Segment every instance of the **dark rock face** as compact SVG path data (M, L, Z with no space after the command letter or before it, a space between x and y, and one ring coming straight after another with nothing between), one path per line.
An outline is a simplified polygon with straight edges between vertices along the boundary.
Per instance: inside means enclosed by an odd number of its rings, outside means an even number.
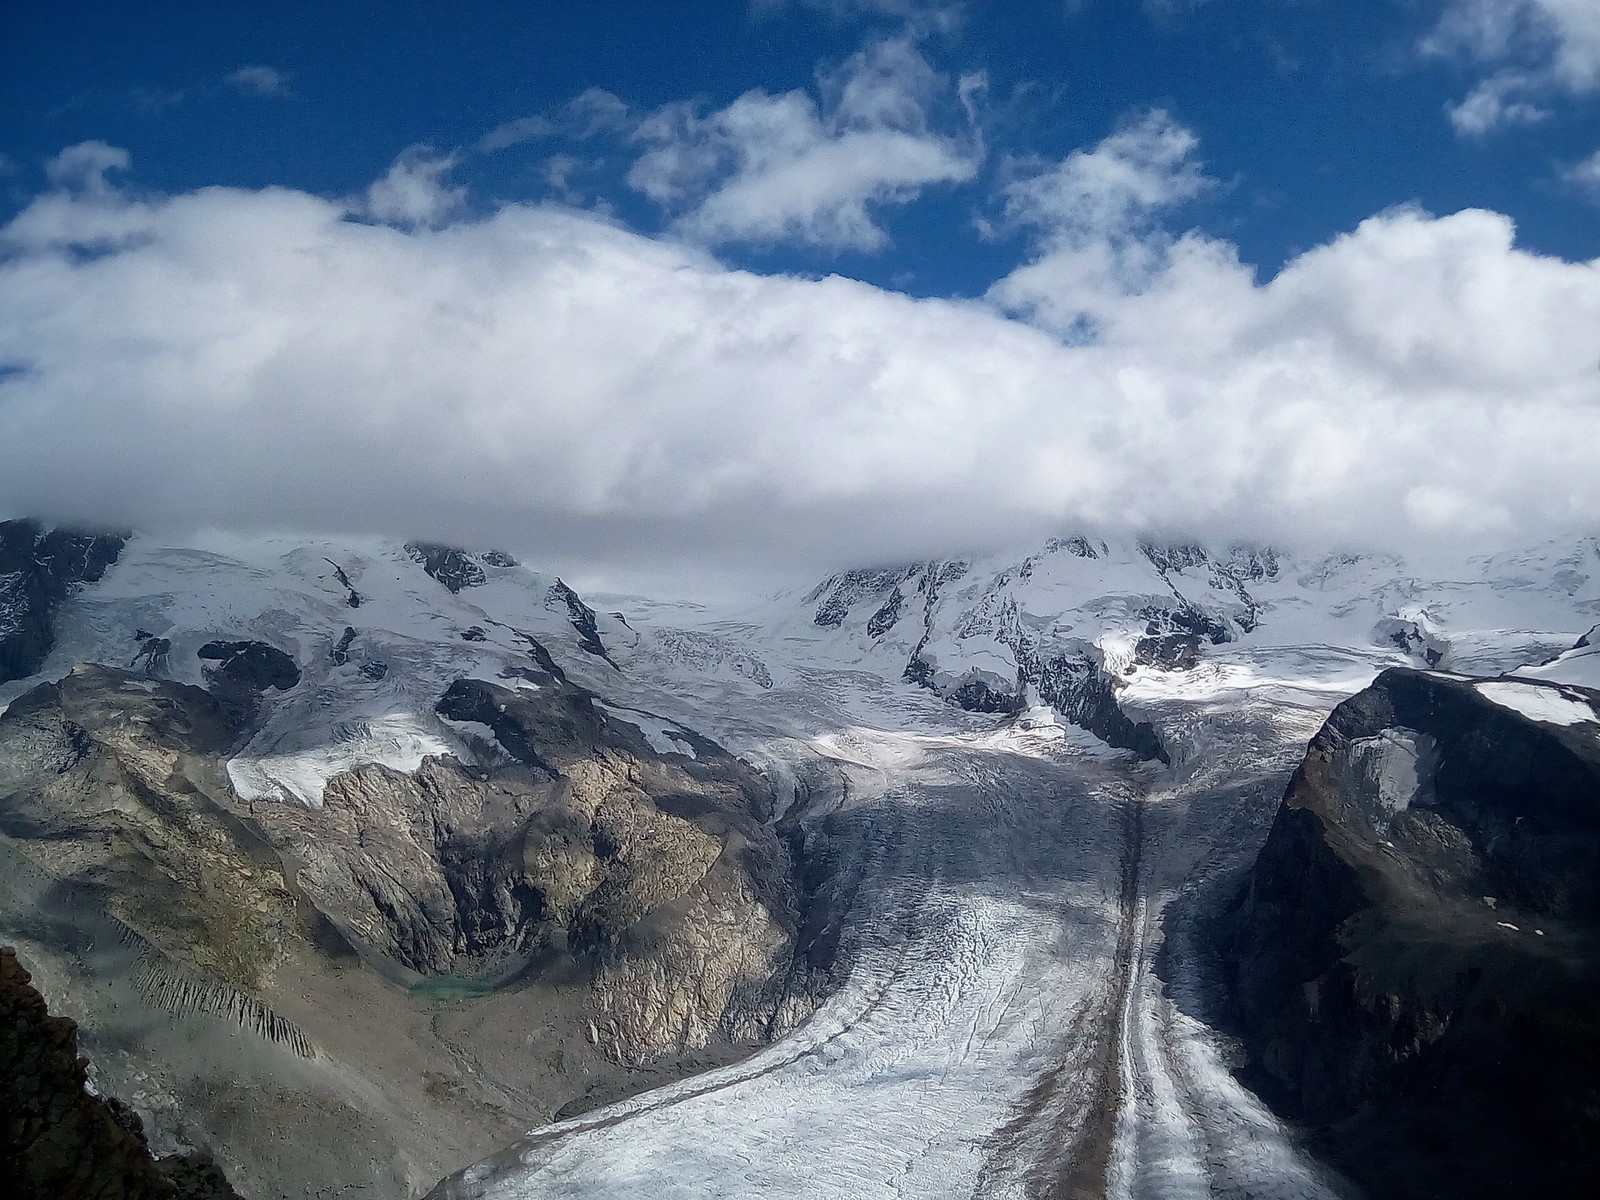
M879 638L897 623L903 612L905 600L904 593L897 585L877 611L868 619L867 630L869 637Z
M131 661L130 666L137 666L142 663L145 674L154 676L164 674L167 667L171 649L171 641L163 637L146 636L140 643L140 649Z
M1600 692L1527 683L1527 690L1595 705L1595 721L1563 725L1534 720L1493 701L1469 680L1396 668L1334 711L1296 772L1244 893L1217 926L1247 1047L1268 1098L1317 1127L1337 1164L1378 1197L1588 1196L1600 1172L1600 923Z
M356 628L347 626L344 630L339 640L330 651L330 658L333 663L340 666L348 664L350 660L350 647L357 635Z
M1134 658L1136 662L1176 670L1190 669L1197 664L1200 644L1203 639L1213 645L1220 645L1232 640L1234 635L1225 622L1185 601L1174 606L1144 609L1141 614L1147 621L1145 635L1136 642Z
M300 679L299 668L289 655L266 643L255 641L213 641L201 646L196 653L203 660L216 661L218 666L209 670L215 682L253 692L260 692L268 689L287 690L297 685Z
M1116 700L1115 681L1088 655L1069 656L1057 655L1035 664L1032 671L1033 681L1041 699L1057 708L1066 717L1113 747L1132 751L1141 760L1157 760L1169 764L1170 758L1154 728L1148 721L1134 722Z
M0 1178L6 1179L8 1197L22 1200L238 1200L220 1169L205 1155L173 1155L158 1162L150 1156L139 1117L117 1100L93 1096L85 1090L86 1061L77 1055L77 1027L70 1019L52 1016L11 947L0 947Z
M923 568L919 566L906 568L852 570L833 577L823 583L807 597L807 602L820 602L813 621L820 628L834 628L842 624L851 607L865 598L877 595L922 572Z
M354 587L345 570L331 559L325 559L333 569L336 577L341 586L346 590L346 603L348 607L355 608L360 607L362 598Z
M813 620L823 627L841 624L853 605L888 592L866 624L867 635L878 639L901 622L910 604L907 589L914 579L923 629L901 675L908 682L933 690L967 711L1004 714L1020 711L1029 686L1042 702L1055 706L1065 717L1115 747L1130 750L1145 759L1169 760L1150 722L1135 722L1123 711L1116 697L1116 682L1087 643L1070 642L1070 649L1040 645L1009 598L993 610L969 613L963 632L991 632L1011 649L1018 667L1014 679L974 672L955 677L942 676L926 650L934 633L934 609L944 589L962 579L970 568L966 562L927 563L903 570L850 572L828 580L807 599L822 601ZM1199 642L1194 630L1224 641L1233 635L1219 623L1181 601L1172 608L1148 613L1154 633L1158 614L1167 629L1177 628L1173 649L1163 649L1152 639L1147 649L1158 650L1175 664ZM1027 577L1046 554L1063 553L1089 559L1107 551L1080 537L1048 542L1043 555L1025 561L1016 572Z
M579 645L585 652L604 659L614 667L615 663L610 657L598 631L596 614L573 589L558 579L549 590L546 603L564 605L574 628L579 633Z
M0 682L24 678L38 671L54 644L53 612L75 583L98 581L119 556L126 540L123 536L59 530L46 532L36 520L0 521Z
M440 582L453 593L458 593L465 588L479 586L486 582L486 576L481 566L471 555L461 549L440 544L417 542L406 543L405 548L412 558L421 563L426 573Z

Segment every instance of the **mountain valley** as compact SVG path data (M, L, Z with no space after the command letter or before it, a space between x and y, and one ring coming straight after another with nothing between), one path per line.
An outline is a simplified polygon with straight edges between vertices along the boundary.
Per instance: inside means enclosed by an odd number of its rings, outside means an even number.
M1594 981L1600 542L1578 541L1426 568L1389 557L1068 536L1027 552L841 573L808 590L720 606L586 594L501 552L330 538L91 536L10 521L0 535L0 929L53 1009L75 1020L94 1086L132 1106L155 1153L210 1152L242 1196L1120 1197L1434 1195L1472 1167L1464 1143L1496 1159L1543 1153L1542 1191L1572 1196L1592 1137L1593 1030L1577 1000ZM1530 1048L1503 1077L1480 1070L1510 1038ZM1550 1119L1506 1124L1505 1087ZM1431 1133L1387 1136L1399 1104ZM1567 1063L1536 1086L1529 1061Z

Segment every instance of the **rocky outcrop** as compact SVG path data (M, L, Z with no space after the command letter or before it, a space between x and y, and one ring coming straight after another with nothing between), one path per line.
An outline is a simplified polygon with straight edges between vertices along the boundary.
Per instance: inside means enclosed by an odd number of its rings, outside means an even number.
M164 953L220 983L249 990L267 969L281 939L309 922L285 884L277 853L229 807L220 762L241 732L236 710L203 689L82 665L58 683L41 685L17 698L0 718L0 830L62 884L82 888L125 925L144 934Z
M77 1056L77 1026L67 1018L52 1016L11 947L0 947L0 1176L6 1180L6 1195L17 1200L235 1200L238 1195L206 1154L173 1155L158 1161L150 1155L140 1118L126 1105L87 1090L86 1059Z
M297 882L354 945L408 973L504 980L540 963L571 962L595 973L601 1012L595 1032L620 1059L644 1062L671 1048L702 1045L715 1036L746 1038L767 1027L792 999L785 992L800 917L787 849L764 823L771 810L770 788L752 770L704 739L694 739L696 757L657 754L631 725L608 718L585 691L551 678L536 691L461 679L439 700L440 715L486 729L510 764L488 771L447 758L429 758L413 776L374 764L346 772L327 784L320 811L285 806L259 815L271 840L302 864Z
M1600 692L1528 682L1487 681L1395 668L1333 712L1295 773L1245 890L1217 928L1232 978L1234 1008L1265 1095L1321 1132L1338 1164L1377 1197L1588 1195L1600 1170L1600 1017L1593 1001L1600 984Z
M464 589L483 585L488 580L484 567L509 568L518 566L517 560L510 555L496 550L473 553L448 545L425 542L409 542L403 547L411 557L422 565L425 572L442 584L453 593L458 593ZM348 580L341 578L341 583L349 587ZM356 595L352 587L351 596Z
M207 642L196 651L198 658L218 664L206 670L214 683L253 692L291 689L299 683L300 672L293 658L267 643L249 640Z
M601 658L614 667L615 663L611 658L599 633L596 614L573 589L558 579L547 592L546 605L564 605L570 621L579 636L579 647L588 653Z
M323 558L332 568L337 580L346 593L346 603L348 607L359 608L363 599L354 587L345 569L331 559Z
M1105 671L1095 655L1085 652L1074 655L1056 655L1035 663L1029 678L1041 700L1052 705L1068 719L1115 748L1130 750L1140 760L1170 763L1170 757L1153 725L1147 721L1134 721L1116 699L1116 680Z
M468 553L458 548L435 543L409 542L404 547L414 560L421 563L426 573L441 583L452 593L458 593L463 589L483 585L487 579L481 565Z
M25 678L39 670L55 642L54 611L75 584L98 581L119 555L126 540L123 536L58 529L48 532L35 520L0 521L0 683Z
M680 753L658 753L635 726L608 716L588 692L547 671L534 672L536 687L460 680L439 700L440 715L479 732L480 761L431 757L413 774L370 763L333 776L317 809L284 803L245 805L226 786L223 758L248 732L253 714L226 695L99 667L80 667L59 683L35 687L0 717L0 829L54 876L97 896L105 909L211 986L250 993L289 945L313 946L331 930L402 986L433 976L468 979L485 988L550 971L589 982L591 1038L618 1062L639 1063L715 1041L759 1041L808 1013L817 984L793 965L800 906L788 847L770 827L772 790L756 772L706 739L684 732ZM254 1012L243 998L222 1007ZM242 649L224 663L254 657Z

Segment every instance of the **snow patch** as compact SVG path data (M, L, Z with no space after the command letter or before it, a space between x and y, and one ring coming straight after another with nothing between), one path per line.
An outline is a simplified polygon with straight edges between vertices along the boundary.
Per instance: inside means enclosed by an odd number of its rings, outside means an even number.
M603 711L607 717L632 726L638 730L653 750L660 754L675 754L693 758L699 757L679 726L647 713L615 706L596 700L594 705Z
M1510 681L1494 681L1476 685L1480 694L1497 704L1510 709L1531 720L1565 726L1587 723L1600 723L1600 718L1591 702L1557 687Z
M1432 773L1434 740L1427 735L1402 727L1393 727L1370 737L1355 739L1350 746L1351 765L1362 781L1364 788L1385 816L1392 817L1405 810L1418 799Z
M396 713L381 717L338 722L324 732L327 738L320 744L302 744L313 731L302 730L267 745L257 746L259 735L243 753L228 761L228 776L237 794L246 801L279 800L289 796L311 807L321 807L325 786L334 776L361 765L378 764L409 774L416 771L428 755L449 755L454 748L413 713Z
M459 720L441 717L442 722L449 728L463 734L469 734L492 745L498 745L497 736L492 726L482 722L467 720Z

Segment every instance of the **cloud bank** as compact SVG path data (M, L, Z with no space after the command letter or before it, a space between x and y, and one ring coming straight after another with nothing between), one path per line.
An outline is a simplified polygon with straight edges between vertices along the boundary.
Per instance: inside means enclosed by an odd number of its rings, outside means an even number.
M702 565L808 569L977 549L1085 527L1353 545L1498 544L1600 525L1600 268L1518 250L1510 220L1492 212L1385 211L1259 282L1226 241L1163 233L1154 215L1205 185L1192 134L1152 113L1096 146L1015 183L1011 219L1034 234L1030 256L984 300L917 299L842 278L763 277L568 208L511 204L468 218L439 200L437 162L414 152L365 198L341 202L280 188L143 196L106 182L127 157L103 144L73 148L56 162L55 185L0 231L0 511L125 526L321 529L499 544L561 564L693 570Z

